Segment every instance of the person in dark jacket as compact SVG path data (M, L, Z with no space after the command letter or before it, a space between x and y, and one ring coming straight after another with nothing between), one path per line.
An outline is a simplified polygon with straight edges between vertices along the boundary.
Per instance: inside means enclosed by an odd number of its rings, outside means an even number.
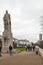
M12 46L10 44L9 49L10 55L12 55Z

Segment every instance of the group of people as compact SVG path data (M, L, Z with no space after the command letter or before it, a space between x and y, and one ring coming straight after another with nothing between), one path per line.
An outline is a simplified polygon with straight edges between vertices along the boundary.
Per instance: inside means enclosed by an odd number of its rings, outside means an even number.
M39 52L39 47L34 45L30 46L31 45L25 45L26 52L27 51L35 51L36 54L40 53Z
M24 45L26 46L25 47L26 51L35 51L37 55L39 51L39 47L37 46L32 45L34 46L27 45L29 46ZM10 44L9 49L10 57L12 54L12 50L13 48ZM1 53L2 47L0 45L0 58L2 56Z
M26 46L25 45L26 51L34 51L35 50L35 46L33 45L34 46L27 45Z

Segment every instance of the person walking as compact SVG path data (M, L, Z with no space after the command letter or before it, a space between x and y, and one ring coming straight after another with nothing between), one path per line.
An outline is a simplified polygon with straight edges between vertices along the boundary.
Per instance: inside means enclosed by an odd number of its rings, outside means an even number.
M37 46L35 46L35 51L37 55L39 52L39 47Z
M10 56L12 55L12 46L10 44L9 48Z
M1 56L1 50L2 48L0 44L0 46L0 58Z
M27 45L25 45L25 49L27 52Z

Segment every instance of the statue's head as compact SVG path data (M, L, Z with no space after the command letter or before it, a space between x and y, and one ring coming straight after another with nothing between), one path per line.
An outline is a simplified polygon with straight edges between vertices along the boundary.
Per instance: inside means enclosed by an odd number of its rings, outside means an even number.
M6 10L6 14L8 14L8 10Z

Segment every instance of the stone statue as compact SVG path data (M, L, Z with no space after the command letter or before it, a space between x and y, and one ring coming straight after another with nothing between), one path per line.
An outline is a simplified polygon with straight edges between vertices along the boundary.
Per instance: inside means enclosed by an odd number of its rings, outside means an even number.
M5 30L8 30L8 25L11 25L11 22L10 15L6 9L6 13L5 13L3 18L4 22L4 26Z
M2 38L2 50L5 50L7 53L7 49L8 51L10 44L13 48L13 39L11 29L11 19L10 15L6 9L6 13L5 13L3 18L4 26L4 30Z

